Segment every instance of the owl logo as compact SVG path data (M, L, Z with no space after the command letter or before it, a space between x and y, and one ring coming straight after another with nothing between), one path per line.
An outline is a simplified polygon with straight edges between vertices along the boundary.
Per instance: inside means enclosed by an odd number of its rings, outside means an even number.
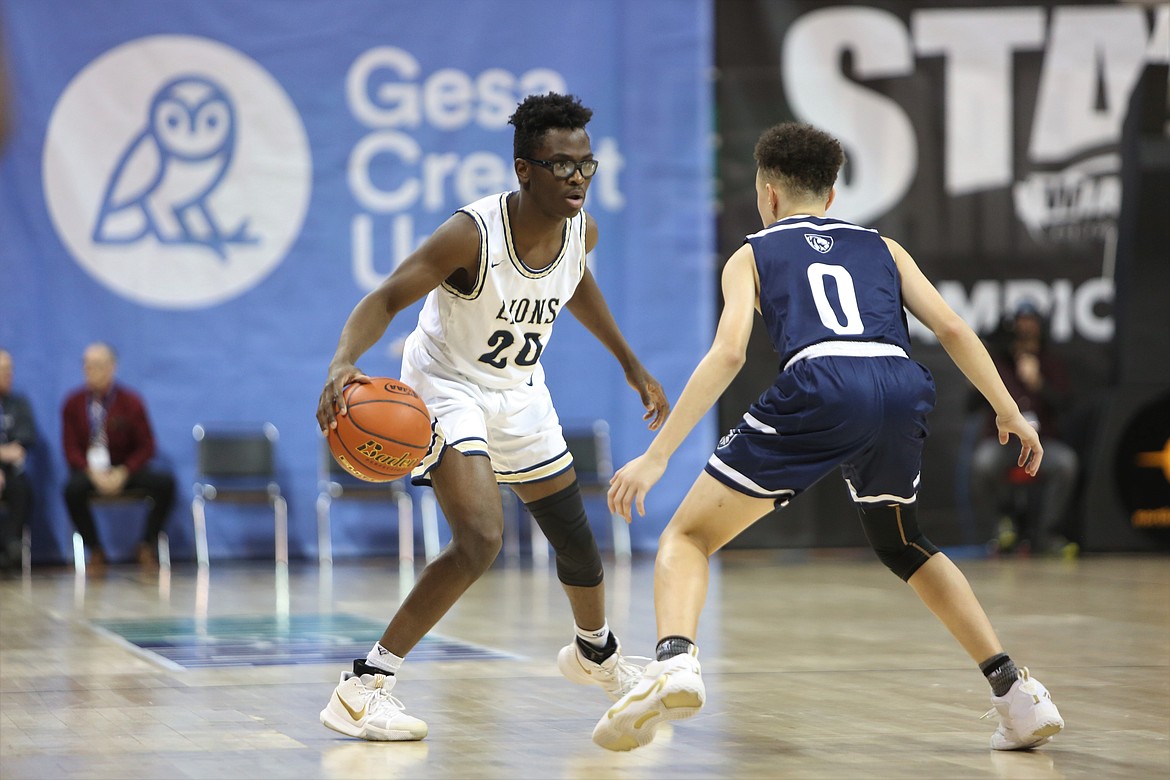
M55 101L45 132L42 162L43 197L57 235L82 270L114 294L136 304L166 309L194 309L225 303L262 283L290 254L302 231L312 193L312 151L299 110L280 81L246 53L213 39L191 35L154 35L125 41L96 57L72 78Z
M233 230L225 231L210 208L209 198L223 179L232 161L236 138L236 112L224 89L209 78L185 74L166 82L151 98L146 128L136 135L121 154L111 176L98 213L92 237L96 244L131 244L151 235L161 243L205 246L225 261L230 244L257 244L258 238L248 233L248 219Z

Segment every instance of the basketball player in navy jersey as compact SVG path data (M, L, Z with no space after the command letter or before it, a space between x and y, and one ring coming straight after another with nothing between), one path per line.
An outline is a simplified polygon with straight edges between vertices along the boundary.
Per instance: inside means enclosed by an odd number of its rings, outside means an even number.
M593 113L575 97L552 93L525 98L509 121L514 125L514 166L520 189L485 197L457 211L352 311L343 329L316 413L322 431L335 424L335 413L347 413L341 391L347 383L370 381L354 362L381 338L394 315L426 295L417 325L405 343L401 379L421 395L434 419L431 447L412 474L413 483L431 485L452 531L452 542L425 569L367 658L354 661L354 672L345 672L320 717L325 726L350 736L377 741L418 740L428 733L425 722L408 715L391 692L404 657L494 561L501 548L504 522L497 483L508 484L524 502L555 551L557 573L570 602L578 636L558 654L558 668L573 682L599 685L616 701L638 681L642 668L624 659L606 621L602 562L586 516L573 465L539 362L556 321L567 309L614 355L647 411L650 429L657 430L670 411L661 386L644 368L623 337L585 260L598 241L598 228L582 207L596 167L586 126Z
M1019 464L1035 475L1044 452L1036 431L1021 414L978 336L956 315L901 246L873 230L826 217L844 155L837 140L808 125L785 123L764 131L755 148L757 204L765 229L749 236L727 262L721 279L725 302L712 347L693 372L671 416L644 453L614 474L609 493L610 508L631 520L633 506L643 515L645 495L663 474L672 453L725 390L744 362L755 309L761 313L782 368L775 380L720 443L661 536L655 569L655 604L659 644L639 684L603 716L594 729L593 741L610 750L629 750L649 743L661 722L691 717L704 705L705 695L695 639L709 579L708 557L776 506L783 506L838 467L844 475L868 539L882 562L912 587L986 674L1000 722L990 747L1000 750L1032 748L1048 741L1064 724L1045 687L1011 661L962 572L918 529L916 496L928 416L936 399L930 371L910 358L905 307L935 333L946 352L993 407L1001 445L1013 435L1020 440Z

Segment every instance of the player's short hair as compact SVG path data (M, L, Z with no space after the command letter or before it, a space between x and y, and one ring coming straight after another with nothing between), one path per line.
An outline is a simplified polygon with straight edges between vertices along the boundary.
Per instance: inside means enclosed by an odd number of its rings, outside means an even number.
M530 95L522 101L509 119L509 123L515 127L514 138L514 157L531 157L541 145L547 131L555 129L583 130L593 116L593 110L582 105L578 97L550 92L544 95Z
M827 198L846 159L842 146L834 137L810 125L796 122L784 122L765 130L756 144L754 154L757 165L764 174L784 187L794 196L801 199Z

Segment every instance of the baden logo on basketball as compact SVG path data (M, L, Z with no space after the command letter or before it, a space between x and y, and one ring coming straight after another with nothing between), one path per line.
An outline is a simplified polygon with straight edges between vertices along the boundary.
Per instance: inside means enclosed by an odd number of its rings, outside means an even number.
M280 84L253 59L217 41L188 35L159 35L129 41L97 57L70 82L55 104L47 127L42 168L45 197L54 226L73 257L93 277L119 295L139 303L166 309L189 309L213 305L238 296L263 280L283 259L299 233L310 200L311 162L307 137L298 112Z
M356 451L372 464L397 470L404 470L412 468L419 459L407 451L396 455L385 452L381 444L371 439L364 444L357 446Z

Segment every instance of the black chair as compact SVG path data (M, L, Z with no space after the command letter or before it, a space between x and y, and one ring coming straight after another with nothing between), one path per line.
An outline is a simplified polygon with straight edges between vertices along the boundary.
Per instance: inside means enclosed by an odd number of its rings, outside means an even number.
M599 496L604 500L608 492L610 480L614 472L609 426L605 419L598 419L583 426L564 426L563 433L574 459L574 466L583 495ZM618 513L611 513L612 542L614 553L618 558L629 559L631 555L631 542L628 524Z
M562 425L562 432L574 460L574 467L583 497L599 497L604 500L608 492L609 482L614 470L608 423L601 418L578 426ZM549 545L542 531L511 489L501 486L505 522L504 553L510 559L518 558L520 554L521 519L528 517L532 560L539 563L549 560ZM619 514L610 513L612 541L615 556L626 561L631 558L631 544L628 524Z
M531 557L534 562L546 564L549 559L549 544L538 524L513 490L508 485L500 485L499 490L504 520L503 543L503 553L508 560L518 560L521 554L521 538L523 534L523 521L527 519Z
M287 505L276 477L275 450L279 435L274 424L266 422L255 426L195 426L192 431L197 450L196 481L192 506L197 561L200 568L209 566L205 505L209 501L228 501L244 503L267 503L273 508L275 523L275 562L288 565L288 518Z
M36 516L35 505L33 514L21 529L20 541L21 549L20 557L22 577L28 578L31 574L32 562L32 525ZM38 483L38 463L47 463L50 457L48 448L42 436L33 445L27 454L26 467L29 478L35 487ZM0 526L9 521L7 514L10 510L6 496L0 496Z
M153 500L144 489L132 488L115 495L107 495L93 494L90 499L90 505L96 524L102 515L101 508L114 508L118 509L135 506L140 506L143 512L144 519L153 507ZM72 542L75 571L84 573L86 568L84 543L80 534L75 531L72 535ZM160 531L158 539L157 552L160 568L170 568L170 558L169 537L165 531Z
M21 568L22 576L28 577L31 573L32 555L32 534L31 523L26 523L21 530ZM8 509L0 502L0 515L1 517ZM75 549L77 544L80 540L80 535L75 533L74 538Z
M331 505L336 500L383 501L395 508L398 525L398 548L400 561L414 561L414 498L409 487L409 476L384 483L368 482L352 475L333 458L326 441L322 439L319 475L319 491L316 505L317 511L319 564L332 564ZM419 506L423 527L423 538L425 555L428 562L439 554L439 542L437 504L432 490L425 490L419 497Z

